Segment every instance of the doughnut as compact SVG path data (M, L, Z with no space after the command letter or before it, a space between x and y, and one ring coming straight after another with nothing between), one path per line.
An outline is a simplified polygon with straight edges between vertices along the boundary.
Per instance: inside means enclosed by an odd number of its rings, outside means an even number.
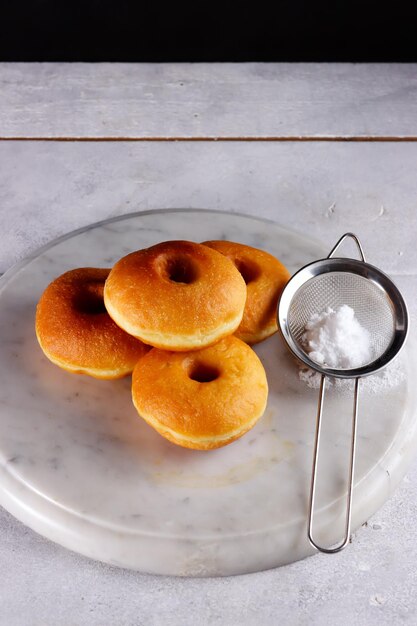
M245 343L233 336L228 336L214 345L197 352L193 351L183 353L164 351L154 348L135 366L132 379L132 397L134 405L140 416L164 437L179 446L201 450L217 448L232 442L252 428L265 411L268 389L265 371L261 362L253 350Z
M111 271L105 285L104 300L106 308L111 317L122 329L146 343L158 348L176 351L196 350L212 344L235 331L241 322L246 298L246 287L243 279L232 262L218 252L200 244L186 241L168 241L132 253L119 260Z
M36 335L41 348L48 359L65 370L79 374L86 374L97 378L108 379L119 378L131 373L137 361L148 351L149 347L123 331L115 324L105 310L103 298L104 284L110 269L81 268L69 271L55 279L44 291L37 306L36 317Z
M203 244L230 258L240 272L247 286L247 296L245 308L241 324L235 333L237 337L251 345L262 341L275 333L278 329L276 320L278 299L284 287L290 278L290 274L283 264L270 254L262 250L238 243L226 241L208 241Z

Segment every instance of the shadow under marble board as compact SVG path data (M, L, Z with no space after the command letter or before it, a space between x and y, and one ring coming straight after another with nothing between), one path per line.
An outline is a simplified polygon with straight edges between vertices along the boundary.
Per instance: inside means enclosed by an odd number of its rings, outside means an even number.
M317 393L299 380L297 367L277 334L255 348L266 369L270 389L267 410L256 426L241 439L221 449L205 452L182 449L166 441L137 416L130 399L130 379L109 382L68 374L50 363L39 349L34 332L35 305L50 280L69 269L84 266L109 267L125 253L168 239L230 239L265 249L279 258L293 272L302 265L327 255L332 242L327 247L270 222L238 214L191 210L171 210L136 214L98 224L59 239L10 270L1 280L0 305L0 366L2 373L0 396L0 503L26 525L63 546L104 562L145 572L176 575L207 576L247 573L281 565L314 553L306 538L306 518L314 434ZM410 342L400 358L407 375L399 386L376 394L362 393L352 519L355 529L381 506L407 470L416 447L415 392L409 373L416 365ZM343 536L352 397L330 392L326 406L315 521L317 539L329 545Z

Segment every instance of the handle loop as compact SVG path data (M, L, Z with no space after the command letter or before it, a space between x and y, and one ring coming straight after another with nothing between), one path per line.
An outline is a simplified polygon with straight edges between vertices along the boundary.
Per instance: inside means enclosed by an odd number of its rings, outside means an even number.
M333 257L334 254L344 241L345 239L350 238L356 243L361 259L364 263L366 261L364 253L360 242L358 238L354 233L348 232L343 235L338 241L333 248L329 254L327 258L329 259Z

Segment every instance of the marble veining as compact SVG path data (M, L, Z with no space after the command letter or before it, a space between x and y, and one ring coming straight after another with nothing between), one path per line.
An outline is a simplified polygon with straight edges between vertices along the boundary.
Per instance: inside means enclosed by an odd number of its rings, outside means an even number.
M261 247L278 256L292 270L329 252L319 244L267 222L235 214L178 210L146 213L94 226L47 247L4 276L0 284L0 323L2 384L0 394L0 503L29 526L60 544L100 560L143 571L182 575L220 575L255 571L293 561L313 553L306 539L306 515L317 393L299 382L297 368L277 334L255 349L266 367L270 390L267 411L254 429L243 438L222 449L206 452L187 451L168 443L138 418L130 400L130 379L110 382L70 375L48 362L38 347L34 332L35 305L47 283L62 272L77 266L108 266L128 252L167 239L205 239L226 238ZM358 451L352 524L356 527L379 508L406 471L416 446L415 393L407 379L398 387L376 396L363 394L359 424ZM316 520L316 539L330 543L343 534L343 499L350 426L350 398L330 392L326 403L322 464L320 468ZM416 365L408 345L400 358L407 373Z

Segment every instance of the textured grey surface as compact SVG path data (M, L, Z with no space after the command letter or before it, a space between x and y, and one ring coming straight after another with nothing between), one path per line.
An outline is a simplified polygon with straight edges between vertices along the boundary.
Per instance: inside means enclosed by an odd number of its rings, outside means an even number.
M417 64L289 63L164 63L160 64L110 63L1 63L0 68L0 137L172 137L264 137L415 136Z
M123 142L0 142L0 229L2 240L0 251L0 271L53 238L96 221L136 211L165 208L199 208L238 211L266 218L322 241L330 249L343 232L353 229L360 237L369 260L392 275L417 275L417 255L414 247L417 217L417 199L415 191L415 165L417 161L417 142Z
M83 624L91 626L123 625L186 626L200 624L213 624L225 626L249 626L285 624L323 626L338 624L349 626L416 624L417 610L416 532L414 522L417 516L417 505L414 485L417 479L416 464L395 495L356 535L353 542L343 553L331 556L318 555L279 569L238 577L211 579L188 579L148 576L96 563L53 544L23 526L3 510L0 514L1 542L0 560L2 575L0 594L0 623L9 626L62 625L69 626Z
M54 237L91 222L135 210L185 206L238 210L267 217L332 244L341 231L353 229L363 238L369 259L395 276L415 313L417 304L417 281L415 164L417 160L416 143L187 143L103 144L5 143L0 143L0 271ZM173 626L216 624L227 626L255 625L360 626L411 624L417 623L417 462L394 495L355 537L353 543L343 553L332 556L318 555L276 570L226 579L181 579L147 576L106 566L71 553L33 533L2 510L0 514L0 624L6 626L138 625ZM319 125L308 123L312 96L320 103L330 97L325 81L320 93L302 95L299 111L306 131L359 134L375 131L389 136L395 128L405 134L415 134L414 107L408 79L402 88L395 73L387 72L388 93L378 100L377 124L372 127L367 123L374 111L372 98L350 108L344 125L344 98L334 108L330 101L331 127L322 116ZM103 93L82 95L79 82L75 90L78 112L69 124L59 124L60 108L55 94L52 118L42 111L51 111L51 106L41 107L35 91L49 88L46 82L29 81L28 90L19 88L19 72L12 70L8 101L2 101L10 123L1 130L22 136L59 134L60 127L71 133L97 131L95 97L100 101ZM223 111L218 96L204 113L205 122L199 125L189 107L186 123L170 127L170 119L161 121L161 109L151 108L151 128L183 128L185 134L210 134L214 128L212 122ZM105 116L137 131L138 119L134 103L124 110L118 93ZM242 134L248 118L248 109L241 113L235 128ZM256 106L251 115L252 131L260 123ZM86 72L94 92L102 84ZM293 103L283 100L291 121ZM62 91L63 107L73 91ZM175 112L169 106L163 110L175 121ZM258 126L269 134L275 125ZM87 125L82 122L85 109L90 117ZM15 111L17 97L23 109ZM174 83L167 92L180 90ZM229 93L225 83L222 93Z
M0 143L2 202L0 212L0 227L3 234L2 268L33 250L37 245L77 226L130 210L186 205L231 208L268 217L329 242L346 229L355 229L363 237L369 259L396 274L414 312L416 305L415 201L414 186L415 145L363 144L273 144L159 144L137 145L33 143L26 144ZM48 624L127 624L183 625L190 624L305 624L388 625L417 622L416 571L417 465L405 483L366 527L362 528L344 553L332 556L319 555L277 570L235 578L201 580L160 578L114 569L78 556L35 535L3 511L0 520L0 564L2 575L0 591L0 623L8 626ZM378 158L380 173L369 167ZM343 166L343 180L336 175Z

